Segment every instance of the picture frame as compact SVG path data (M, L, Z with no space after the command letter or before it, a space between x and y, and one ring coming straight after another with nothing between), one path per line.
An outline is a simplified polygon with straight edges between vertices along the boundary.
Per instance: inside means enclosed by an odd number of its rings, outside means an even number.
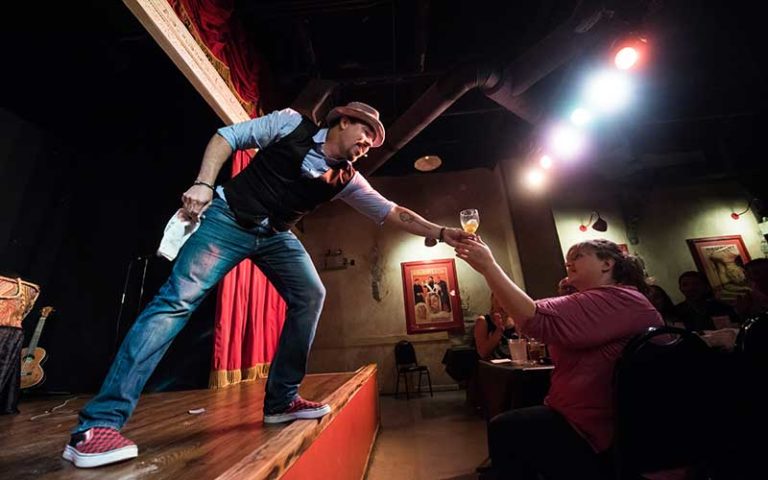
M698 270L705 275L716 297L723 301L734 303L739 296L745 294L749 289L743 266L751 260L749 253L740 234L724 236L695 238L686 240Z
M445 331L464 332L464 324L454 259L438 259L434 260L405 262L401 263L407 333L412 334Z

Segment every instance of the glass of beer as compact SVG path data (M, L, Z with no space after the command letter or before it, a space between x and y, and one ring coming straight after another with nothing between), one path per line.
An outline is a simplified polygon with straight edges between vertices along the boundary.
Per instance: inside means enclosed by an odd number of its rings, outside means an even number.
M465 232L473 234L475 233L479 226L479 214L477 209L465 209L460 212L460 221L463 228Z
M531 363L542 363L544 358L546 357L546 348L545 344L533 338L528 338L528 357Z

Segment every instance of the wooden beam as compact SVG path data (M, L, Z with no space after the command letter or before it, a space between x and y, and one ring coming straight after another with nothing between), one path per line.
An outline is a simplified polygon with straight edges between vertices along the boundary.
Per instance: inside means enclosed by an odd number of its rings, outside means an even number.
M248 120L249 116L236 97L208 59L205 53L166 0L122 0L126 5L216 113L226 124L230 124Z

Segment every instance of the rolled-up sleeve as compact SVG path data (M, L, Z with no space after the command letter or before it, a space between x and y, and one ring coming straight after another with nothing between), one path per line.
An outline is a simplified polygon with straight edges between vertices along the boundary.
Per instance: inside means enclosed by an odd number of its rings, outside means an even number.
M218 135L225 139L233 150L243 150L253 148L264 148L288 135L300 124L302 119L301 114L290 108L286 108L258 118L223 127L217 130Z
M397 204L389 200L384 197L370 185L368 181L357 171L347 186L333 199L340 199L362 214L368 217L378 224L382 224L390 212Z

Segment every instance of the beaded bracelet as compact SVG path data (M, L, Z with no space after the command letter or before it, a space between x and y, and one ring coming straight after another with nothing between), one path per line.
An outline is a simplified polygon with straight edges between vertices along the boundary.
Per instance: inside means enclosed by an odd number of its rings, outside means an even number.
M194 186L201 185L205 186L209 188L213 191L215 191L215 190L214 186L205 182L198 180L193 183Z

